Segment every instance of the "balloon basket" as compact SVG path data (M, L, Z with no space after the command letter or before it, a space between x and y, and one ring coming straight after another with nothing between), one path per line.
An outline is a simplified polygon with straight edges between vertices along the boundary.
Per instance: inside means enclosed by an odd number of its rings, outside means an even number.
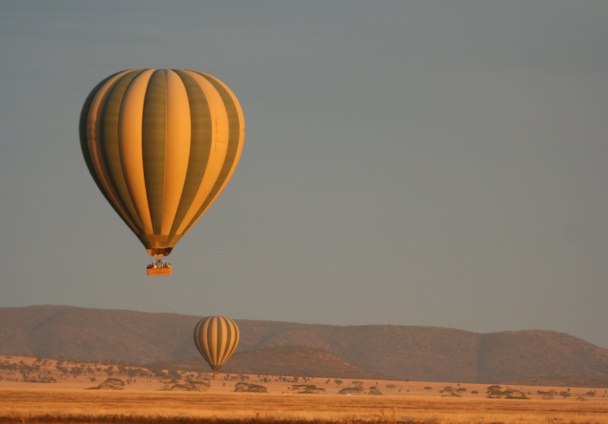
M172 275L172 265L165 261L157 258L154 262L147 266L147 276L155 276Z

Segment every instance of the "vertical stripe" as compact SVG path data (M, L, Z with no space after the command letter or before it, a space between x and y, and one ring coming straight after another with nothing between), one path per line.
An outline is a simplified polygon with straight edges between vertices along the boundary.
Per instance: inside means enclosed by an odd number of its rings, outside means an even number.
M202 319L201 324L202 322L200 332L197 336L202 347L202 349L201 353L206 361L210 362L208 358L209 347L207 339L204 335L207 334L207 329L209 324L208 320L203 320Z
M203 324L203 327L201 335L202 344L203 346L205 359L209 362L210 365L212 365L212 359L210 356L210 345L209 340L207 336L205 335L209 333L210 320L206 320Z
M240 332L234 321L230 320L228 320L230 324L230 335L228 339L230 342L230 347L226 355L226 359L228 359L234 352L240 340Z
M217 365L218 361L217 360L217 344L218 340L217 327L217 317L212 317L209 324L208 336L209 346L209 356L213 366Z
M226 320L222 319L217 321L218 331L218 344L217 342L218 349L217 354L218 362L224 362L225 358L227 339L227 335Z
M187 230L191 222L195 221L198 213L204 203L208 201L209 195L215 182L220 174L225 159L228 142L227 136L223 140L220 132L218 135L218 127L228 127L228 116L222 98L211 83L193 71L184 71L200 86L203 93L209 106L211 129L211 135L209 138L193 139L193 144L209 144L209 156L206 163L203 177L200 181L196 195L193 200L177 230L177 234L184 234Z
M231 356L232 352L232 346L233 342L234 334L231 321L226 320L226 337L225 342L224 361L227 361L230 356Z
M180 201L173 225L170 231L170 237L175 237L179 226L193 203L205 173L210 154L212 133L211 114L209 109L209 105L202 89L190 75L181 70L174 70L182 80L187 93L190 108L191 122L191 142L189 159L186 177L184 184Z
M234 171L239 159L242 148L242 142L244 138L244 126L241 121L242 115L238 102L235 97L226 86L211 76L198 71L194 71L209 81L216 89L220 95L224 103L228 117L228 126L229 134L228 147L224 163L221 169L220 173L213 186L210 193L205 201L192 220L188 223L183 232L188 231L212 203L221 192Z
M119 133L119 148L125 182L138 215L142 222L142 232L145 238L154 233L147 194L146 182L144 172L143 149L143 136L142 119L144 108L144 96L153 70L146 70L133 80L126 92L123 100L118 123Z
M98 143L97 147L100 166L99 174L103 176L109 186L112 193L116 193L118 199L117 203L123 208L128 216L127 222L132 221L140 233L143 227L135 208L125 180L119 149L120 140L118 127L120 118L120 110L125 94L133 80L140 72L134 71L126 74L116 81L109 89L100 106L96 129Z
M195 327L193 337L195 345L198 351L201 352L201 344L199 343L199 339L197 336L199 333L202 321L199 321Z
M164 237L169 235L176 217L177 210L179 205L187 174L190 154L191 138L191 130L190 107L187 92L181 79L175 72L168 70L167 75L166 105L167 109L166 130L164 188L161 233Z
M103 117L102 110L111 90L117 83L119 79L127 85L139 71L122 71L107 78L92 91L83 107L80 126L81 147L89 170L100 190L114 209L132 230L137 233L141 225L132 215L132 204L128 195L121 198L116 187L118 184L114 183L110 174L103 152L106 150L102 147L106 142L101 133L100 128ZM118 177L119 182L122 177Z
M79 135L82 153L86 164L94 180L102 192L104 192L101 182L95 171L89 150L89 140L95 136L94 127L96 119L96 114L90 115L91 105L98 95L98 91L105 86L111 85L113 81L117 79L120 74L126 71L122 71L109 76L96 85L87 97L83 105L79 122Z
M143 117L141 122L143 170L147 200L152 223L152 229L148 234L161 235L161 228L164 187L166 141L166 120L167 116L166 91L166 76L164 71L156 69L151 76L146 88L143 106Z

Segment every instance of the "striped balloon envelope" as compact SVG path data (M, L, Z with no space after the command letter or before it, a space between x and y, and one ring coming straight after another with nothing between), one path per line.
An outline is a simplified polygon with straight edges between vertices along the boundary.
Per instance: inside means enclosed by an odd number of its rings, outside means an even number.
M130 69L111 75L99 83L90 93L83 106L80 119L80 141L85 161L92 176L102 193L118 214L144 245L149 254L158 258L168 255L176 244L216 200L230 179L238 163L243 147L245 128L243 112L235 95L224 83L212 76L198 71L171 69Z
M199 321L194 330L194 342L199 352L215 373L223 366L233 353L237 347L240 339L240 332L238 327L234 321L229 318L221 316L210 316Z

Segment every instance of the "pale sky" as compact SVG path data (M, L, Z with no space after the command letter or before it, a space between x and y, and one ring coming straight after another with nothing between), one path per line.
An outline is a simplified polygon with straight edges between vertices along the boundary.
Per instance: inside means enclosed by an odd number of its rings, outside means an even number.
M547 0L463 1L318 1L14 1L0 2L0 307L52 304L198 315L224 314L233 318L347 325L383 324L437 326L480 332L534 329L562 331L608 349L608 49L608 2ZM145 267L152 259L98 191L83 161L78 138L79 113L87 94L103 78L117 71L136 67L197 69L214 75L230 86L243 106L247 130L242 160L225 192L168 257L175 270L171 278L146 278Z

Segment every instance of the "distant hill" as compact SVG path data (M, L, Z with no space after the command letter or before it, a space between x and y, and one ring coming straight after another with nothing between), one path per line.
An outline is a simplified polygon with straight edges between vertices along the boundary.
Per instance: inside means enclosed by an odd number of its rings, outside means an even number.
M482 334L447 328L385 325L340 326L245 320L236 320L242 332L239 348L224 370L228 372L278 375L325 376L335 378L391 378L404 380L496 383L517 382L543 385L543 381L564 381L573 386L593 382L593 386L608 386L608 351L566 334L547 331L519 331ZM159 363L195 369L205 366L192 342L193 327L201 317L173 314L79 308L62 306L33 306L17 308L0 308L0 354L124 363L141 365Z
M387 375L360 367L324 350L301 346L274 346L243 352L236 352L227 364L222 368L222 372L237 374L265 374L285 376L295 376L384 380L395 378ZM171 368L182 369L200 372L209 370L209 368L199 355L187 360L149 364L154 368Z

